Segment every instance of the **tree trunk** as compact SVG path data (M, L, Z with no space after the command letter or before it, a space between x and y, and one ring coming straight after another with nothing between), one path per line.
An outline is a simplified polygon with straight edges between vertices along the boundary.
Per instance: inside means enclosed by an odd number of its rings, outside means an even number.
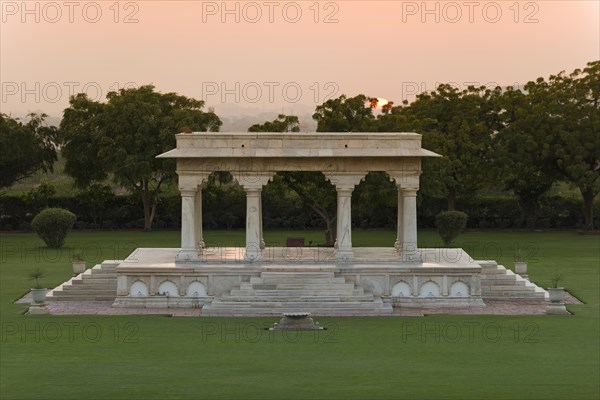
M452 187L453 188L449 187L448 190L447 200L448 204L448 211L455 211L456 189Z
M305 193L300 187L286 178L284 181L290 189L294 191L300 198L304 205L312 209L322 218L326 225L325 238L327 247L332 247L334 246L337 234L337 226L336 224L337 214L335 210L332 217L331 213L327 209L323 207Z
M152 222L151 217L151 212L150 207L148 199L148 194L146 190L142 189L141 193L142 203L143 201L144 215L144 231L150 231L151 229Z
M584 200L584 207L585 225L585 229L589 231L593 230L593 205L595 194L592 188L588 188L584 190L580 188L581 193Z
M325 237L326 241L325 243L326 247L332 247L334 246L337 234L337 228L336 221L337 217L332 218L328 216L326 217L328 218L324 218L326 225Z
M153 221L155 214L157 203L157 198L150 199L150 194L147 182L143 182L142 187L140 193L142 199L144 211L144 231L151 231Z

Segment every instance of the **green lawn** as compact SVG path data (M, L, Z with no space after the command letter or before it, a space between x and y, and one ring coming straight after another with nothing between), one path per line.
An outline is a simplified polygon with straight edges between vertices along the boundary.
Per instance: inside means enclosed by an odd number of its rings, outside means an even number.
M317 318L328 330L317 334L267 333L261 329L277 321L273 318L171 318L155 316L73 317L23 316L26 306L12 303L30 288L26 273L36 266L46 267L48 287L59 284L71 275L70 254L77 248L82 248L91 262L125 257L135 247L177 247L179 232L73 232L63 250L47 250L34 234L1 234L0 311L2 329L0 367L1 399L241 398L252 399L279 398L321 398L526 399L595 399L599 397L600 329L599 271L600 237L566 232L472 232L462 235L457 245L465 248L475 259L492 259L511 267L516 246L528 257L531 279L545 287L556 272L563 274L563 284L586 304L567 307L574 316L515 317L505 316L448 316L369 318ZM394 243L395 233L358 231L352 233L354 246L385 246ZM243 232L205 232L208 245L241 245L244 241ZM304 236L316 243L322 241L322 232L266 232L265 239L268 244L283 244L286 236ZM419 232L420 247L440 246L435 232Z

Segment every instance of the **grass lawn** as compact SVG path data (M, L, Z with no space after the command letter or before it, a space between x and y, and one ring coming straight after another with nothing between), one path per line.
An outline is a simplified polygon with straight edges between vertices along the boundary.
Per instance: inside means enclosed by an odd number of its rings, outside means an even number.
M71 276L70 253L81 247L90 263L108 259L122 259L137 247L178 247L179 232L73 232L63 250L48 250L34 234L1 233L0 302L1 330L0 399L251 398L323 398L522 399L599 399L600 329L600 237L566 232L470 232L461 236L457 246L465 248L475 259L493 259L510 268L517 246L529 261L530 279L545 287L556 272L563 274L563 285L586 304L567 307L574 316L513 317L509 316L449 316L365 318L317 318L329 330L318 333L267 333L261 329L274 323L276 318L172 318L156 316L23 316L27 307L12 302L28 291L27 273L36 266L45 266L49 288L59 284ZM382 231L354 231L354 246L392 246L396 234ZM208 245L242 245L245 233L237 232L204 232ZM265 240L270 245L283 244L287 236L301 236L316 243L323 241L321 232L266 232ZM441 243L433 231L421 231L419 247L436 247Z

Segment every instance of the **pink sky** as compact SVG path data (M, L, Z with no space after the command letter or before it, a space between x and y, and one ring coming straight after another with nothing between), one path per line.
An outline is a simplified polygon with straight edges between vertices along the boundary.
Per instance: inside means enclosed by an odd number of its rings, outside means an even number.
M589 61L600 59L600 10L598 1L460 1L456 2L356 1L259 1L255 2L157 1L122 1L26 2L1 0L0 50L1 112L20 116L29 111L43 111L57 118L68 104L68 94L86 89L91 98L103 99L107 92L128 83L135 85L152 83L162 92L174 92L204 100L218 112L287 110L313 109L330 95L355 95L359 93L400 101L421 89L432 90L437 82L451 82L464 87L470 82L502 85L523 84L538 77L582 67ZM232 13L224 13L224 3Z

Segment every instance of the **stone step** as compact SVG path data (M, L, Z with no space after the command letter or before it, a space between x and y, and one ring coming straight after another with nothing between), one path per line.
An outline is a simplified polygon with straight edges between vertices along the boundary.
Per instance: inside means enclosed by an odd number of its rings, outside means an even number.
M369 293L365 293L362 288L358 288L350 290L342 290L332 291L334 290L327 291L303 289L291 290L257 290L237 289L233 288L229 293L230 295L241 296L260 296L262 297L272 295L284 295L292 297L295 296L308 296L331 295L336 295L349 297L356 296L365 296L372 295Z
M294 290L277 290L261 291L263 290L254 291L253 295L260 296L278 295L295 296L321 296L340 295L350 297L355 295L354 290L345 290L347 289L339 290L329 290L325 291L321 290L299 289ZM358 294L361 295L362 293Z
M260 282L255 283L243 282L240 285L240 289L257 290L268 290L285 289L308 288L319 290L342 289L340 288L350 289L354 288L354 284L345 282L344 278L340 278L344 281L338 282L324 282L322 281L306 283L301 283L294 281L293 283L287 282L274 282L269 284Z
M49 292L47 296L47 300L68 301L110 301L115 299L117 291L116 263L112 262L105 262L85 271Z
M317 271L298 270L286 269L287 270L278 271L268 270L261 272L261 276L266 277L287 277L291 276L322 277L327 277L334 276L334 270L324 271L319 270Z
M293 294L301 293L305 291L309 293L319 293L328 294L332 293L365 294L363 287L355 287L352 285L348 287L321 287L323 288L309 286L292 288L282 288L278 287L275 289L271 289L267 290L259 289L253 290L256 292L272 292L289 293Z
M545 293L537 292L525 292L527 293L512 291L493 291L483 292L482 290L482 298L486 299L493 298L493 299L520 298L542 299L546 298Z
M326 279L335 278L334 272L261 272L261 278L264 279L301 279Z
M519 281L512 279L481 279L482 284L486 286L508 286L525 287L526 285L524 281Z
M107 296L111 294L113 295L113 298L117 296L117 289L90 289L82 290L67 288L62 289L64 290L54 291L54 297L69 296L81 296L85 295L94 296L98 295L103 296Z
M98 265L89 270L93 273L91 274L100 275L116 275L116 268L106 267L101 266L103 265Z
M62 296L53 298L52 300L57 301L110 301L114 301L117 295L97 295L93 296L93 298L88 295L74 295L72 296Z
M217 309L230 309L233 311L238 311L246 309L296 309L300 310L308 308L315 309L357 309L364 310L385 308L383 303L365 302L332 302L328 303L318 302L302 302L298 301L292 302L250 302L244 303L220 301L215 300L209 305L204 306L204 308Z
M328 277L291 277L252 277L250 280L250 284L254 285L267 284L289 283L298 284L316 284L320 283L333 284L342 284L346 282L344 278L342 277L337 278L332 276Z
M518 291L526 293L531 292L533 292L533 288L530 288L524 285L525 284L519 285L516 284L512 285L492 285L482 284L481 287L482 292L495 290L496 291Z
M264 265L262 268L263 272L268 273L276 272L283 273L302 273L331 272L335 272L335 267L330 265L304 263L300 264L289 263L284 265Z
M325 309L301 308L288 307L286 308L270 309L252 308L237 310L213 309L204 307L202 310L203 315L216 317L223 316L245 316L249 317L254 316L267 316L280 317L284 313L289 313L310 312L312 317L335 316L386 316L392 314L392 309L385 308L372 310L359 308L355 309L350 308L340 309L335 308Z
M494 274L481 274L479 278L483 279L495 280L510 279L514 280L521 276L517 275L513 274L515 273L509 274L506 272L502 272L504 273Z
M546 292L533 283L501 265L498 265L492 262L477 262L482 266L481 281L481 294L484 299L496 299L500 300L504 299L519 300L544 300L547 296Z
M292 301L301 302L337 302L344 301L342 297L338 296L301 296L293 297L282 295L278 296L278 295L260 297L250 296L242 296L224 295L220 300L224 302L232 302L241 303L250 302L255 303L276 302L294 302ZM352 297L348 297L345 301L355 301Z
M374 299L372 293L365 293L363 287L356 287L354 283L348 282L342 277L335 277L333 269L325 271L321 270L307 271L299 267L293 270L267 270L262 272L260 277L253 277L247 282L242 282L238 288L234 288L227 294L203 307L203 313L211 315L236 315L269 314L278 315L286 311L301 311L316 312L317 315L332 314L352 315L356 314L383 315L391 313L392 308L390 304L385 304L379 299Z
M503 274L506 269L504 267L500 268L497 266L494 268L482 268L481 273L482 275L489 274L491 275L496 274Z
M62 290L64 292L69 292L76 291L84 293L86 291L91 293L96 290L111 291L115 292L116 297L117 285L68 285L63 287Z
M76 279L72 281L73 286L74 285L96 285L115 284L116 286L117 281L116 279L104 278L85 278L85 277L82 279Z
M220 300L239 303L252 302L262 303L269 302L291 302L295 301L316 302L373 302L373 295L355 296L292 296L282 295L260 296L227 295L223 295Z
M498 265L496 261L492 260L474 260L474 262L478 264L483 268L494 268Z
M315 283L306 285L297 283L279 283L276 285L277 289L296 289L309 288L315 290L321 290L344 289L350 289L350 290L354 289L354 283L334 283L336 284L328 283Z
M335 308L325 309L316 309L304 307L300 308L291 307L267 310L269 309L251 308L237 310L225 309L218 309L206 308L209 306L204 306L202 310L202 314L216 317L223 316L243 315L244 316L261 316L265 315L278 317L287 312L291 313L296 312L310 312L312 317L331 316L359 316L363 315L376 316L386 316L391 314L392 310L391 305L389 308L385 307L380 309L346 308L339 309Z

